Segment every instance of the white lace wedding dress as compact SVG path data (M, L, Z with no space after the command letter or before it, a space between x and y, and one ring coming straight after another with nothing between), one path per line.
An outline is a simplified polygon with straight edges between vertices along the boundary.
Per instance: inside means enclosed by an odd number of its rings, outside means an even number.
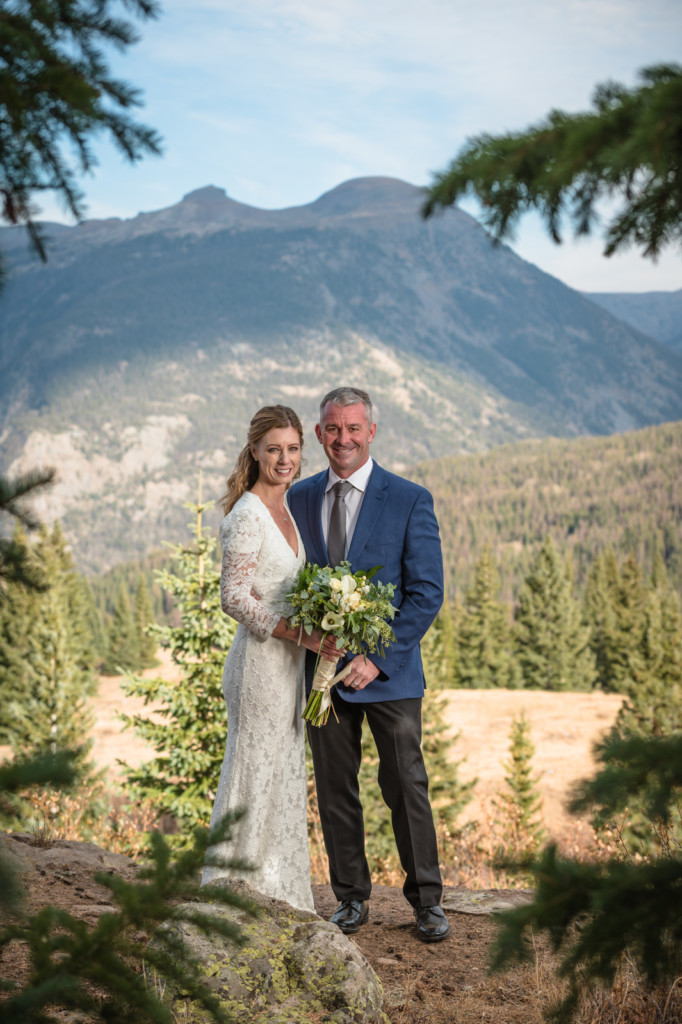
M291 613L285 598L306 558L297 527L298 554L295 554L259 497L247 491L223 520L219 529L223 552L221 594L223 610L240 622L224 666L223 687L228 713L228 731L225 757L212 815L212 825L229 810L246 809L245 817L235 826L233 839L210 848L226 858L242 858L257 867L252 873L204 866L203 883L227 876L241 876L258 891L303 909L314 910L311 888L306 817L306 768L302 712L304 704L303 647L270 636L281 616Z

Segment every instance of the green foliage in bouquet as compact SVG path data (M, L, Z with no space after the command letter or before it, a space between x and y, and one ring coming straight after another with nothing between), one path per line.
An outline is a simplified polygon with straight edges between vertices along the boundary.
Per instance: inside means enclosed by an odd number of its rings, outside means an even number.
M309 635L316 629L335 635L338 650L361 655L378 653L383 657L385 647L395 639L395 635L387 620L392 619L397 609L390 603L395 590L393 583L371 582L378 568L351 573L349 562L343 561L335 568L307 563L300 572L293 589L287 596L295 612L289 620L291 626L302 626ZM331 707L331 686L349 672L349 665L335 677L335 662L325 660L319 661L319 655L312 690L303 715L305 720L316 726L326 725Z
M291 626L302 625L308 635L315 629L333 633L337 638L337 648L354 654L377 653L384 657L384 648L396 638L387 620L392 620L397 609L390 603L396 589L393 584L372 581L379 567L351 574L349 562L344 561L334 568L308 563L301 569L293 589L286 597L295 611L290 620Z

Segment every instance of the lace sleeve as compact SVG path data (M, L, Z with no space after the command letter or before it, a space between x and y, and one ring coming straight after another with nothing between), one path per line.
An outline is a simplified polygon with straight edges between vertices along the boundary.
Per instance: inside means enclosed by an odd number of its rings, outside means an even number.
M281 616L266 607L251 593L262 540L262 522L254 515L241 508L229 514L221 524L220 533L223 555L221 577L221 605L223 611L244 625L261 641L270 637Z

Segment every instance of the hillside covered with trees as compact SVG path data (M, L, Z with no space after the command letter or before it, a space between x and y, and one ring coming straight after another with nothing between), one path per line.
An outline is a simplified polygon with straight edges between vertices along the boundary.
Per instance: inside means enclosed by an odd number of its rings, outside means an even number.
M501 578L503 601L511 601L545 537L550 536L558 550L571 556L577 586L584 585L593 559L610 546L622 558L632 552L645 571L652 570L656 549L662 554L670 581L679 591L682 587L682 425L680 421L608 437L530 441L500 447L481 455L451 456L418 465L409 475L433 493L442 536L448 590L451 599L462 595L472 579L474 566L484 547L489 547Z

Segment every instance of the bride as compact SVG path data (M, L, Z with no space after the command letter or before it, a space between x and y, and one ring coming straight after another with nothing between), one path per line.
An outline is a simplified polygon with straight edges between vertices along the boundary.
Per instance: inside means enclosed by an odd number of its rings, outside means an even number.
M261 408L251 420L248 439L228 480L223 505L226 514L219 529L222 546L221 602L223 610L240 623L225 662L223 688L228 714L226 751L210 825L216 825L228 810L246 809L232 839L209 848L203 875L204 884L226 876L235 877L239 872L211 865L212 856L248 861L256 868L241 875L256 890L302 909L314 910L310 879L306 813L307 787L302 711L304 703L304 648L318 651L323 634L288 628L286 617L291 611L285 598L306 558L302 540L286 503L286 490L300 474L303 434L299 418L291 408L279 405ZM334 641L326 640L321 652L336 660L338 656Z

